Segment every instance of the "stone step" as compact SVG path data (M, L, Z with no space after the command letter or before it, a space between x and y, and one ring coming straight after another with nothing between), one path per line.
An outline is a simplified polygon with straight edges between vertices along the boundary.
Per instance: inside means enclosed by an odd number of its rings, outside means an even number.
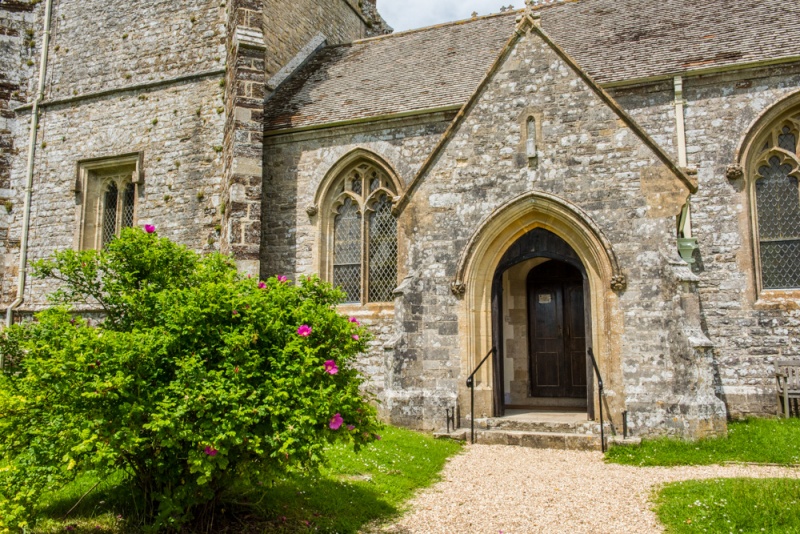
M509 418L487 418L483 419L476 419L475 424L476 430L500 430L530 432L551 432L568 434L600 434L600 427L599 423L592 421L572 421L568 422L554 421L546 421L524 420ZM606 422L606 430L609 431L609 426ZM469 427L469 422L462 427Z
M476 430L476 443L487 445L507 445L546 449L577 450L601 450L601 441L599 435L584 433L537 432L504 430ZM470 434L469 429L459 429L449 434L436 434L436 437L445 437L469 442Z

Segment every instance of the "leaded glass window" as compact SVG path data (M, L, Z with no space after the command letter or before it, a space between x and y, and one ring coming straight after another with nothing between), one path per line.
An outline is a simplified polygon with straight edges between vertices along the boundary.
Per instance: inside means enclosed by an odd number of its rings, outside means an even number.
M361 230L361 215L358 204L348 197L344 202L334 220L334 263L333 282L335 286L340 286L346 294L346 302L361 302L361 249L362 245Z
M798 146L798 128L800 116L783 124L771 133L759 158L754 189L755 194L756 222L761 273L761 286L765 289L781 289L800 288L800 188L797 183L800 176L800 146Z
M117 221L117 211L118 189L115 183L111 182L108 186L104 195L103 210L103 224L102 228L103 234L102 244L104 248L116 235Z
M393 300L392 293L397 283L397 222L392 212L392 199L396 193L393 183L384 172L367 161L356 165L339 178L340 182L330 189L334 192L331 230L333 234L331 256L333 284L342 288L347 295L346 302L352 303L371 302L388 302Z
M392 301L392 293L397 283L397 221L391 212L391 202L387 195L383 194L379 198L374 207L374 211L370 214L369 233L369 301L374 302Z

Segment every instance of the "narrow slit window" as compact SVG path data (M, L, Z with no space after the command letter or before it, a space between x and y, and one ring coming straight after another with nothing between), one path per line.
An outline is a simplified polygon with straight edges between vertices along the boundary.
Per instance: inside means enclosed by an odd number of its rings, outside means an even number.
M118 194L118 189L115 183L111 182L108 186L105 193L103 205L102 246L106 247L117 234L117 216Z
M536 134L536 121L534 117L528 117L526 124L526 151L528 159L536 158L538 154Z

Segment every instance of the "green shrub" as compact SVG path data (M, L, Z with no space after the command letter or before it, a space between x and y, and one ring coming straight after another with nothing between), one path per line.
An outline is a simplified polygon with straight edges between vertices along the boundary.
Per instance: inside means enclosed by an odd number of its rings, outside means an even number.
M311 469L321 464L325 443L350 442L357 448L377 438L376 412L360 389L362 379L351 363L366 348L367 334L357 321L339 315L334 307L344 295L316 278L306 278L295 286L282 277L263 282L241 276L229 258L216 254L203 257L147 230L127 229L103 251L65 251L35 265L35 276L60 280L60 288L50 296L54 307L38 314L34 320L4 331L0 344L8 363L0 378L0 532L28 526L41 491L56 489L81 474L93 473L101 478L122 468L147 504L143 515L157 528L173 527L204 515L233 480L259 476L261 472ZM94 327L72 310L84 304L104 310L104 320Z

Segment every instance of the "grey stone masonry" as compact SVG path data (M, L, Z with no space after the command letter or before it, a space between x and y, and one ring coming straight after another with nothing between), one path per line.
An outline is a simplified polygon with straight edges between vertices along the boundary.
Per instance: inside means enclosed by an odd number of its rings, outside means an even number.
M726 168L735 163L737 147L756 119L777 102L800 89L800 65L793 64L687 78L683 79L684 91L688 164L698 169L699 192L692 197L693 236L698 239L700 248L694 265L705 324L714 346L716 389L733 417L775 413L774 359L795 358L800 354L800 314L796 306L774 301L757 299L747 208L747 191L741 178L730 180L726 175ZM675 98L671 82L614 89L614 94L623 106L668 150L675 153Z

